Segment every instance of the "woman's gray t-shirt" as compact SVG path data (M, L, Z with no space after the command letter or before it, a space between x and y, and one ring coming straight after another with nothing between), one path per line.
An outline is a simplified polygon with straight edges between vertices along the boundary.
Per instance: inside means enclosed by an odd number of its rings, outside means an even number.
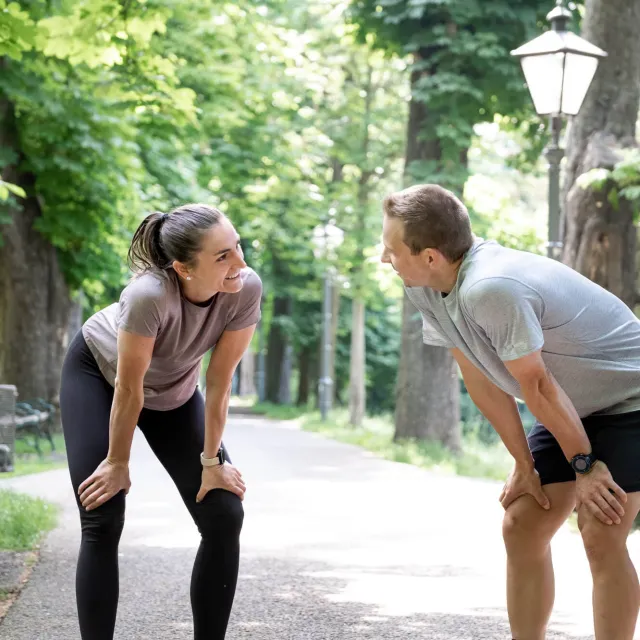
M503 247L495 242L478 239L462 261L454 289L447 295L425 287L407 287L407 294L423 317L423 339L426 344L458 349L496 385L513 396L522 398L519 385L503 363L540 351L546 365L573 403L581 418L594 413L615 414L640 410L640 321L619 298L562 263L542 256Z
M156 410L171 410L184 404L194 393L199 377L202 358L218 341L223 332L238 330L254 325L259 321L262 286L259 276L248 267L240 272L244 285L238 293L218 292L207 305L202 306L189 302L182 294L177 275L173 270L167 271L165 276L149 272L134 278L122 291L119 301L94 314L82 327L83 335L101 371L110 385L115 386L117 363L117 337L119 328L143 336L156 338L150 365L144 379L144 408Z

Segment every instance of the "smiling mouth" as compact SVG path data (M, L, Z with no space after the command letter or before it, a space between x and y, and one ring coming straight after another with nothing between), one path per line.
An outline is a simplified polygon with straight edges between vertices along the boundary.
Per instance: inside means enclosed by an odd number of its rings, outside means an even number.
M230 281L238 279L241 273L237 273L235 276L231 277L228 277L224 279Z

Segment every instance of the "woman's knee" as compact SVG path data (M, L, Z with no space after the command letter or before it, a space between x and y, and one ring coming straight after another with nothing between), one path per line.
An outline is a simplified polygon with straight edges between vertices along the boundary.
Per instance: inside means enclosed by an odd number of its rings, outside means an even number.
M94 542L98 542L104 544L118 544L123 530L125 517L125 496L122 491L102 505L92 510L88 511L79 503L79 508L83 541Z
M244 510L240 498L231 492L221 489L214 489L208 493L202 501L196 507L195 519L199 530L203 537L212 536L239 537L242 528L244 517Z

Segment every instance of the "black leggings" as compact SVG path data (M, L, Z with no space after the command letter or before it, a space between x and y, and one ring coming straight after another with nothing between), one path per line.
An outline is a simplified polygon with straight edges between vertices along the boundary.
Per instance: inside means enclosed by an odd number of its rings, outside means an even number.
M76 596L82 640L113 640L119 589L118 566L118 546L124 523L125 495L121 492L98 508L87 512L80 504L77 492L79 486L108 454L110 413L114 392L101 373L80 331L71 343L63 365L60 398L61 413L71 478L80 513L82 536L76 576ZM196 557L191 580L191 598L195 640L224 640L236 588L239 560L239 538L244 516L241 500L233 493L220 489L211 490L199 504L194 500L200 487L202 470L199 459L204 443L204 400L197 389L192 398L179 408L169 411L141 410L138 425L153 451L173 480L201 535L201 541Z

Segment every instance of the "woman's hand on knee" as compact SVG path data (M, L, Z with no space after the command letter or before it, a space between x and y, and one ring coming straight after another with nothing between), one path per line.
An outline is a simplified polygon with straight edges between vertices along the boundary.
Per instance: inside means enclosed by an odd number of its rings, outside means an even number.
M114 463L105 459L100 464L91 476L84 481L78 488L78 492L82 506L88 511L96 508L106 502L122 490L124 490L127 495L131 485L128 464L124 463Z
M246 491L246 487L241 474L233 465L226 463L220 466L208 467L203 467L202 476L202 483L199 491L196 497L196 502L201 502L209 491L213 489L224 489L235 494L242 500Z

